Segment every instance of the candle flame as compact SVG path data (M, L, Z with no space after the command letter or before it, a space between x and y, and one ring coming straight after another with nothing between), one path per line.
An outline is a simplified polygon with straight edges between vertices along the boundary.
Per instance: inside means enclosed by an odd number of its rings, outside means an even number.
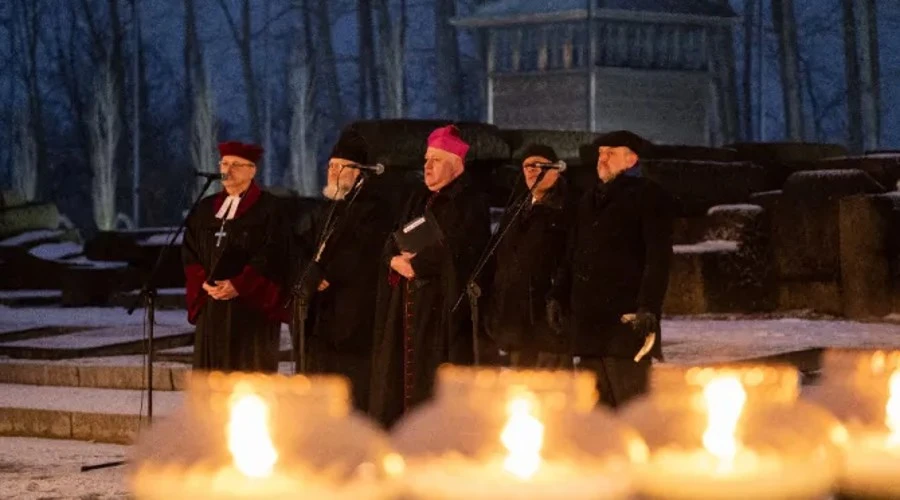
M708 414L708 424L703 436L703 444L706 449L719 460L719 470L730 470L740 445L736 437L736 428L746 400L746 392L737 377L725 376L711 380L705 387L703 392Z
M886 410L885 423L891 432L888 438L888 446L900 446L900 370L896 370L892 375L889 382L889 395L885 410Z
M541 461L541 450L543 443L544 427L540 420L534 416L534 400L527 395L512 397L507 406L508 420L501 433L501 441L506 448L508 453L504 463L505 470L522 479L527 479L533 476L539 468Z
M270 410L268 405L259 395L255 394L247 387L239 384L231 398L229 421L227 426L228 442L228 448L231 453L235 467L245 476L259 478L271 476L278 455L271 438L269 427Z

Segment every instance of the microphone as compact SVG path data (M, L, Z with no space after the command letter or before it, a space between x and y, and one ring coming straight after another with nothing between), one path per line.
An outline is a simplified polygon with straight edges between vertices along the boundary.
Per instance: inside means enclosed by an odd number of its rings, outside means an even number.
M345 165L346 167L353 168L360 170L374 173L376 175L380 175L384 172L385 168L383 164L378 163L374 165L367 165L353 164Z
M535 167L543 169L557 169L561 173L565 171L567 167L566 163L562 160L551 163L538 163L534 164Z
M224 179L224 175L220 173L211 173L203 172L195 170L194 176L196 176L214 180L220 180Z

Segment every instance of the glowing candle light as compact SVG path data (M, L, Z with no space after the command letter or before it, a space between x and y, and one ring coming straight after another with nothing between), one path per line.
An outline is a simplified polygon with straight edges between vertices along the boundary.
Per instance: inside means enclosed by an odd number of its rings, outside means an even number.
M508 451L504 464L504 469L522 479L527 479L533 476L540 466L541 462L540 450L543 444L544 425L533 415L534 401L526 396L512 398L508 404L509 419L501 434L501 441Z
M395 443L406 458L402 498L435 500L528 498L532 499L605 500L630 498L632 463L646 457L646 446L637 434L603 413L593 411L596 399L594 375L585 373L574 375L570 371L548 372L445 367L439 372L437 393L433 402L415 412L395 428ZM602 440L606 446L591 444L591 440ZM597 455L587 453L583 446Z
M661 385L657 400L652 397L623 408L622 416L627 423L634 423L651 447L649 460L645 466L639 466L636 483L643 498L696 500L725 498L762 499L820 498L826 496L834 483L838 461L837 447L830 445L830 433L844 429L834 417L821 410L803 408L811 422L824 425L811 425L810 429L821 429L821 435L792 435L794 429L779 430L776 419L796 413L797 374L794 368L756 368L750 367L720 368L672 368L653 368ZM766 422L765 433L759 429Z
M267 404L259 395L252 393L252 388L244 384L239 384L231 398L230 417L227 426L227 436L228 448L232 455L235 467L242 473L249 477L259 478L271 476L275 464L278 458L278 454L272 441L269 425L269 408Z

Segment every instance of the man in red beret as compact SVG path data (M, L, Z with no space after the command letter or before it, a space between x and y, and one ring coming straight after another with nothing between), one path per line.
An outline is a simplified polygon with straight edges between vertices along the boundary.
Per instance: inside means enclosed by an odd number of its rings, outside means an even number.
M182 250L182 257L186 279L186 296L189 322L196 325L193 362L194 369L229 371L276 371L281 319L284 314L282 297L283 277L280 267L286 260L286 243L274 196L261 190L254 180L262 150L258 145L226 142L219 146L223 190L202 200L195 211L188 218Z
M430 396L437 367L442 363L467 364L473 361L472 331L468 303L464 300L459 308L454 308L490 236L488 199L465 172L465 159L469 146L460 136L457 128L451 125L435 129L428 138L424 169L424 184L414 192L403 211L394 238L388 241L384 263L387 273L378 292L374 336L374 351L370 413L388 427L406 411Z

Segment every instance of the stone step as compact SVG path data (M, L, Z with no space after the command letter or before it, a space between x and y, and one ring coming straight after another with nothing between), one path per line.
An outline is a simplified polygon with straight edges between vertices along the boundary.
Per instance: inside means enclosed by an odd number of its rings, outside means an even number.
M146 388L146 368L144 364L144 356L120 356L107 358L90 358L78 360L54 361L20 360L9 359L0 362L0 384L19 384L49 386L140 390ZM175 391L184 389L190 368L187 364L155 361L153 368L153 389L163 391Z
M144 391L71 387L45 387L15 384L0 384L0 435L65 439L110 443L132 444L142 424L146 425L147 396ZM154 418L163 418L174 411L182 404L183 392L161 391L153 395Z

